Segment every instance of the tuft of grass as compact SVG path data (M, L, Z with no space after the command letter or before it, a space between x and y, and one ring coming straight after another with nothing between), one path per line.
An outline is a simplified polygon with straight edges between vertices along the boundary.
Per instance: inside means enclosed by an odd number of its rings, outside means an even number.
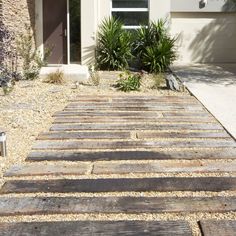
M165 81L165 77L163 73L158 73L160 74L152 74L152 78L153 84L152 89L158 89L162 86Z
M58 84L59 85L64 83L65 82L64 79L64 75L63 71L62 71L59 69L56 70L56 71L49 74L44 81L46 83L54 84Z
M90 66L89 68L90 76L90 80L92 84L92 85L97 86L100 84L100 76L98 71L97 71L95 66Z
M91 78L91 81L94 86L98 86L100 83L100 76L98 72L96 72L92 74L90 78Z

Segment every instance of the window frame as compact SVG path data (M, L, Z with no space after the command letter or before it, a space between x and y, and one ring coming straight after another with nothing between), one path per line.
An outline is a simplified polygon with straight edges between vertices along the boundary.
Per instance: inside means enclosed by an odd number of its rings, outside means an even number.
M110 12L110 16L112 16L112 13L115 12L148 12L148 23L150 20L150 0L148 0L148 7L146 8L113 8L113 0L110 0L110 7L111 11ZM124 26L124 29L138 29L142 27L138 25L127 25L129 26Z

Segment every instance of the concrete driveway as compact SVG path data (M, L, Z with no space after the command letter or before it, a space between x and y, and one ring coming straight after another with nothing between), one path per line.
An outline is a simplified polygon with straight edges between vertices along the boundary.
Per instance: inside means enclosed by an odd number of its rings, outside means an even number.
M184 82L186 86L197 99L212 113L234 138L236 138L236 64L218 65L211 65L195 64L193 65L175 65L171 68L177 76Z

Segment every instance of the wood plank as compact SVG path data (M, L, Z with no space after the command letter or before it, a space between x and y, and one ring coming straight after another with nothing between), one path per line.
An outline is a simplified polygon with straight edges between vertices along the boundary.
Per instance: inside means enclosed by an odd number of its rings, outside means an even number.
M106 98L98 97L92 98L86 97L82 97L80 98L79 98L71 100L70 101L84 102L89 103L97 103L104 102L102 103L106 102L109 102L109 98L108 97Z
M215 192L228 191L236 191L236 177L202 177L188 178L164 177L162 178L123 178L115 179L117 178L109 179L72 179L50 180L10 180L4 183L3 187L0 191L1 194L20 193L79 193L83 192L87 193L110 192L142 192L157 191L161 192L178 191L211 191Z
M236 212L236 197L227 197L229 198L221 197L180 197L182 198L174 197L10 197L0 197L0 216L36 215L68 214L100 213L118 214L121 213L131 214L150 213L191 213L204 212L217 213Z
M185 160L208 159L236 159L236 148L224 148L219 150L215 149L215 150L204 149L196 150L185 150L163 151L119 151L97 152L85 152L67 151L59 152L45 151L47 152L34 151L29 154L26 160L29 161L76 161L100 161L123 160L178 160L180 159Z
M175 111L167 112L168 111L164 112L164 110L162 113L164 117L168 118L173 117L212 117L212 115L210 113L206 112L173 112Z
M143 109L150 108L155 108L159 109L162 108L163 110L167 108L180 109L184 108L188 109L189 108L193 109L195 108L197 109L202 108L204 107L200 104L194 103L191 104L187 103L173 103L175 102L169 103L160 102L158 103L146 103L142 102L132 103L127 103L123 102L125 103L83 103L85 104L77 103L72 103L68 104L65 108L72 109L109 109L128 108L145 108Z
M192 236L191 230L187 222L183 221L106 221L64 221L62 222L50 222L10 223L0 223L1 236L23 236L21 235L28 236L32 235L37 236L65 235L72 236L92 236L102 236L100 235L113 236L125 235L134 236L142 235L157 236Z
M113 174L146 173L201 173L228 172L226 173L232 172L236 172L236 161L229 162L225 163L219 162L210 163L202 161L196 161L182 162L174 160L170 162L166 161L163 161L148 163L143 164L143 163L136 164L132 163L122 163L122 164L110 162L104 163L94 163L93 174Z
M53 124L80 123L123 123L121 122L130 123L134 122L137 123L139 122L144 123L150 122L165 123L173 123L171 122L178 123L214 123L218 122L215 119L206 117L199 117L201 118L195 117L178 117L166 118L146 117L101 117L97 116L74 117L68 117L64 116L66 117L58 117L54 120Z
M145 113L141 111L133 112L132 111L128 112L121 111L117 112L98 111L82 112L83 111L78 112L74 111L63 111L61 112L57 112L52 116L56 117L77 116L81 117L86 116L86 117L88 116L93 117L91 116L109 117L143 117L141 118L149 117L156 117L158 116L157 112L145 112ZM201 112L201 113L205 114L202 112ZM160 117L160 114L159 115Z
M75 107L69 108L67 107L63 110L66 111L82 111L86 112L91 111L96 111L99 109L103 110L104 111L143 111L141 112L148 111L179 111L177 110L184 111L204 111L203 106L165 106L147 107L143 106L131 107L130 106L124 107L104 107L93 106L89 107Z
M179 141L181 140L174 141L170 140L160 141L70 141L62 142L57 140L47 141L38 141L34 144L32 150L72 150L93 149L108 149L112 150L117 149L115 150L130 149L134 148L137 149L143 149L168 148L172 147L175 148L209 148L236 147L236 142L233 140L207 139L209 140L199 140Z
M197 131L195 132L138 132L137 134L137 138L140 139L146 139L165 138L182 138L186 139L191 138L228 138L232 139L227 132L213 132L215 131L209 132L201 132Z
M36 139L41 140L56 140L75 139L126 139L131 138L131 136L130 132L46 132L48 133L43 133L39 134L38 138Z
M94 123L90 123L90 124L53 124L50 130L53 131L67 131L88 130L153 130L205 130L223 130L222 126L221 125L217 123L207 124L178 124L180 123L172 124L152 124L128 123L130 124L122 123L119 124L115 123L99 124Z
M202 220L204 221L200 221L200 225L203 235L204 236L235 236L236 234L236 221L230 220Z
M195 100L197 99L193 96L189 95L182 95L184 94L176 95L160 95L162 96L154 95L136 95L130 94L120 95L106 95L108 94L100 95L93 95L85 94L83 95L79 95L72 101L80 101L90 99L109 99L113 101L117 101L132 100L146 100L155 99L162 100L160 99L173 100Z
M7 177L11 177L16 176L20 177L21 176L36 176L51 175L55 176L64 175L85 175L90 169L90 165L85 163L81 163L72 165L58 163L56 164L45 163L47 164L41 163L34 163L32 164L21 164L14 165L9 169L5 172L4 176Z
M171 98L164 97L146 98L144 97L140 98L124 97L120 99L119 98L109 97L108 100L104 101L106 100L102 101L101 99L94 102L95 101L87 101L74 99L70 100L70 104L95 104L128 104L135 104L139 103L146 104L152 104L175 103L194 104L201 104L197 99L193 98L175 98L169 97Z

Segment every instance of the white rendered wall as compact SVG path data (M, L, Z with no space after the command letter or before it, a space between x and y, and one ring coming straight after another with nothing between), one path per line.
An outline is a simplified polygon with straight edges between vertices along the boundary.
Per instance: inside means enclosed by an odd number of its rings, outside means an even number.
M38 0L36 1L35 2L35 22L36 40L36 46L40 51L43 55L43 47L44 49L43 42L43 8L42 1L44 0Z
M81 55L81 60L83 65L88 65L92 63L93 63L95 56L95 51L94 53L96 42L96 34L97 24L98 12L98 8L97 4L98 0L81 0Z
M168 18L170 15L170 0L149 0L149 4L150 18L151 21L156 21L161 18Z
M181 63L191 63L195 62L200 63L236 63L236 46L235 42L236 36L236 13L171 13L172 19L171 32L172 34L178 36L178 52L179 56L177 61Z

